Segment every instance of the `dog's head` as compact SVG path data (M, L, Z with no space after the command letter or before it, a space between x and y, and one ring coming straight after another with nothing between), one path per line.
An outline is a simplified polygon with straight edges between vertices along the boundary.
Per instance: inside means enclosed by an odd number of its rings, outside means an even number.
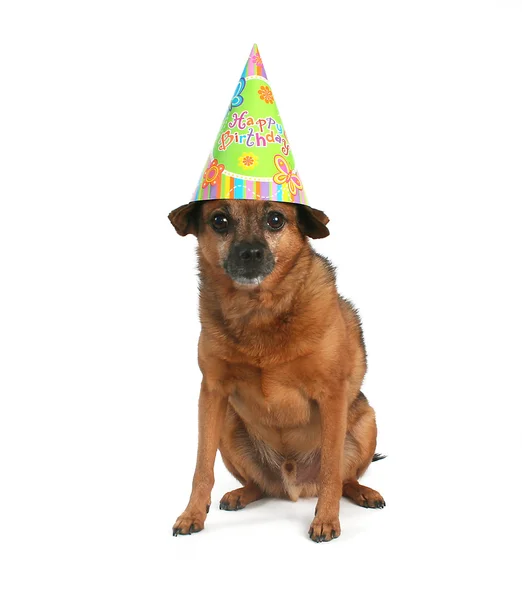
M306 242L306 237L315 238L322 238L330 235L327 226L329 219L323 212L303 205L296 205L288 203L250 200L217 200L213 201L195 202L180 207L170 213L169 218L178 233L183 236L190 234L197 235L201 257L213 268L225 272L238 286L257 286L268 277L275 280L284 275L295 261Z

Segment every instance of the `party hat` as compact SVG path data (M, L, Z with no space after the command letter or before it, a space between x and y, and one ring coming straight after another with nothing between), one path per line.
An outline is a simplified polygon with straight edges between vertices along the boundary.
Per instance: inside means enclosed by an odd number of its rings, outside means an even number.
M211 155L206 163L194 194L192 201L223 199L235 199L264 200L308 204L301 179L296 170L294 159L282 121L256 44L254 44L236 88L215 142Z

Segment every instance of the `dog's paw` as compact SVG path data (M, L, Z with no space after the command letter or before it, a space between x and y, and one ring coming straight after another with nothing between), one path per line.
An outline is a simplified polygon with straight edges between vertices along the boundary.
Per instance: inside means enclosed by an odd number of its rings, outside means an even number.
M309 531L310 538L315 542L327 542L340 536L341 532L340 522L338 518L330 519L323 519L316 516L312 522Z
M386 503L380 494L376 493L377 495L373 497L367 498L363 501L360 505L366 508L376 508L381 509L385 507Z
M229 492L224 495L220 502L219 508L222 510L231 511L236 511L242 509L249 504L258 500L263 496L262 492L256 484L252 483L249 483L243 487Z
M202 515L198 513L186 511L178 517L173 527L173 536L184 535L191 535L192 533L196 533L200 531L204 528L204 523L206 515Z
M225 494L221 500L219 506L219 510L231 511L235 511L243 509L246 505L241 503L241 495L239 492L242 490L235 490Z
M343 485L343 496L347 497L360 506L367 508L376 508L381 509L385 507L386 503L380 493L368 487L360 485L358 482L345 482Z

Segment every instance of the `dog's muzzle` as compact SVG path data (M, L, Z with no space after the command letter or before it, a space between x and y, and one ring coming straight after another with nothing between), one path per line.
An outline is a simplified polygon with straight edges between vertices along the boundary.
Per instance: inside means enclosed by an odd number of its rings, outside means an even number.
M243 242L235 243L231 248L228 256L224 264L224 269L234 281L244 284L249 284L258 283L273 271L275 262L272 254L266 244L258 241L252 242Z

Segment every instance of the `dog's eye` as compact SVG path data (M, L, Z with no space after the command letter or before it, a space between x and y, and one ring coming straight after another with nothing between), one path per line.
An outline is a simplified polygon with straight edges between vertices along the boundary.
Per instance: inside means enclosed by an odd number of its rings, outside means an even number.
M273 212L268 213L267 218L267 224L270 228L274 230L278 230L282 228L285 222L285 218L281 213L273 211Z
M227 218L225 214L219 213L212 217L211 224L213 228L216 232L222 233L228 230L229 223Z

